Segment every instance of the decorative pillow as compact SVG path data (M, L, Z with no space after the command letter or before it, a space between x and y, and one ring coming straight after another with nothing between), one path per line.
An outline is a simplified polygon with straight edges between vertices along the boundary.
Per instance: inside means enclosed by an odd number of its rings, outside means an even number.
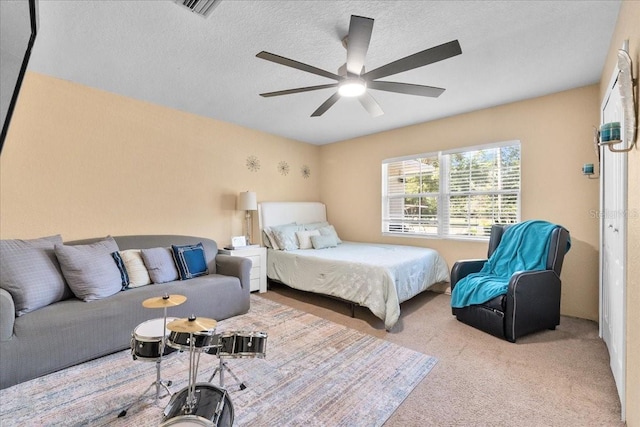
M333 225L328 225L328 226L320 228L319 229L320 234L323 236L334 236L336 240L337 244L341 244L342 242L340 238L339 238L335 229Z
M128 287L133 288L151 284L151 279L141 256L141 250L137 249L132 249L130 250L119 251L119 254L124 263L129 279Z
M273 244L272 244L270 239L266 231L263 228L262 234L262 238L264 246L268 248L273 248Z
M141 249L141 256L146 267L149 275L153 283L162 283L174 281L179 279L179 275L176 266L171 248L161 247L146 249Z
M201 242L195 245L172 245L173 254L180 277L181 281L208 274L208 269L205 256L204 248Z
M308 223L303 225L304 229L307 230L314 230L322 228L331 225L326 221L319 221L321 222Z
M298 240L299 248L302 249L312 249L313 247L311 240L311 236L320 236L320 232L316 229L313 230L297 231L296 236Z
M16 317L58 301L66 299L72 296L71 290L66 284L54 252L55 244L63 244L60 234L31 240L0 240L0 287L10 293L14 301Z
M294 222L291 223L269 227L264 227L263 231L267 236L269 242L272 248L276 250L284 249L278 246L277 240L274 234L274 230L279 229L291 227L298 227L298 225ZM265 246L269 246L266 244L265 242ZM302 228L299 229L302 230Z
M76 297L84 301L98 300L114 294L120 291L122 287L122 280L120 272L112 257L111 253L119 250L114 238L108 237L103 240L92 244L84 245L55 245L55 253L67 283Z
M337 247L338 243L335 236L331 235L320 235L316 236L311 236L311 241L314 249L321 249L333 247Z
M122 283L122 291L128 288L130 282L127 270L126 269L125 264L119 252L117 250L111 254L120 272Z
M293 250L298 249L298 244L296 234L297 231L303 231L303 226L295 224L286 224L288 225L283 225L271 227L271 230L276 241L271 243L276 243L280 250Z

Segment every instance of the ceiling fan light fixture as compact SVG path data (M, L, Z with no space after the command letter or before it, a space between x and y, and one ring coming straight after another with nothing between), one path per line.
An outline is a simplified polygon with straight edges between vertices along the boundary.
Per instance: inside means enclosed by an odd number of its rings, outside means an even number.
M340 82L338 89L339 94L344 97L357 97L363 94L366 90L366 83L361 79L351 78L353 79L346 79Z

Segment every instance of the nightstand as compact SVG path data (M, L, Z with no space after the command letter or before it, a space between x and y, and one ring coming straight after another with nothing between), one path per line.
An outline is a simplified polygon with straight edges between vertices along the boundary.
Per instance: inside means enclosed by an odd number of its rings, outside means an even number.
M266 255L266 247L248 247L250 248L229 250L227 249L218 249L220 254L243 257L251 259L252 263L250 278L250 292L257 291L263 293L267 291L266 268L267 270Z

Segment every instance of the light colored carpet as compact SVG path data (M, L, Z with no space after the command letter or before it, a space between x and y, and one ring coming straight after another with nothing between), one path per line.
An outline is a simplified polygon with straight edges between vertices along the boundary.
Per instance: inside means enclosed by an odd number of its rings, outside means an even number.
M268 333L266 358L228 359L228 366L249 387L244 390L232 386L233 378L227 374L225 380L235 411L235 425L270 426L381 426L418 384L424 379L436 363L436 359L298 310L252 295L251 309L248 314L219 322L217 331L260 331ZM167 396L154 406L155 387L145 401L132 407L124 418L117 418L118 413L138 396L155 378L155 362L133 361L127 350L0 391L0 425L5 426L21 425L156 426L162 422L162 412L169 400ZM173 380L172 392L187 386L188 370L188 353L173 353L162 362L163 378ZM218 364L216 356L201 354L198 381L207 381Z
M402 304L400 321L391 332L385 331L383 323L364 308L356 308L356 318L350 318L347 305L321 296L292 290L281 285L273 285L265 297L411 349L435 356L439 361L427 378L421 382L388 420L384 427L434 426L622 426L619 401L609 366L609 358L605 345L599 337L597 323L587 320L563 317L556 331L544 331L521 338L515 344L504 341L457 321L451 313L449 295L426 292Z

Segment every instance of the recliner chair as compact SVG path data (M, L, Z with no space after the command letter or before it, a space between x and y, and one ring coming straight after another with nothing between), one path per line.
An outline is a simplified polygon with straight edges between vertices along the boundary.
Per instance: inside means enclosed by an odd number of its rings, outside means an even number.
M527 334L546 329L554 329L560 322L561 281L560 274L569 239L569 231L558 225L551 233L549 241L549 252L546 263L546 270L534 271L519 271L514 273L509 280L507 294L496 297L484 303L460 308L452 308L452 312L458 320L495 336L511 342ZM462 260L455 263L451 272L451 289L452 292L458 282L469 274L479 272L487 261L488 260ZM497 248L505 231L511 225L492 225L488 250L489 258Z

